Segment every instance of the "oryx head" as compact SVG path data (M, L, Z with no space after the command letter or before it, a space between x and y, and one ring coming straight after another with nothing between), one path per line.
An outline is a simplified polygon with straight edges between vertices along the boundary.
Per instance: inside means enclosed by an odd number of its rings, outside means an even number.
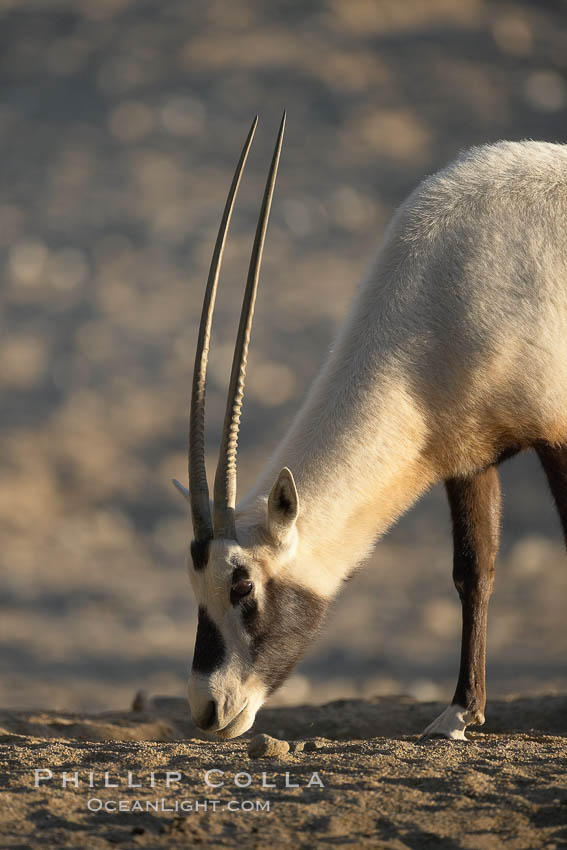
M192 716L197 725L224 738L234 737L249 729L261 704L281 683L299 659L322 619L328 603L322 597L289 578L297 548L298 495L291 470L282 469L267 499L259 501L244 523L236 521L236 452L247 357L261 259L285 127L284 112L267 181L252 252L231 373L225 418L214 487L213 516L211 510L205 464L204 416L206 373L213 312L222 255L238 187L257 123L255 118L245 143L232 182L216 242L206 288L200 324L192 388L189 437L189 492L178 481L173 481L190 503L194 533L188 564L191 581L198 603L198 627L188 693Z

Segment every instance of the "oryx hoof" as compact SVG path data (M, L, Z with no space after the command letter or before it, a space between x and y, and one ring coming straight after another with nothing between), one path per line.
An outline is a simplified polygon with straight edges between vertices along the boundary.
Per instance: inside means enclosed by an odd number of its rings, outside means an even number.
M478 712L471 711L458 705L452 704L445 709L424 731L420 737L418 742L423 743L429 740L436 739L443 739L447 740L468 742L465 732L467 726L474 723L479 724L484 723L484 717Z

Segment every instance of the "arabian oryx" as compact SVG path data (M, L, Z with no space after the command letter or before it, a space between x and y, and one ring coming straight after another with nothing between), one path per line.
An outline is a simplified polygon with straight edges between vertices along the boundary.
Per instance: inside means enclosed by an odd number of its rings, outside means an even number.
M453 578L462 603L462 646L459 677L452 703L423 734L464 740L466 726L484 722L486 623L498 543L500 508L498 464L521 450L534 448L544 468L566 533L567 519L567 146L537 142L501 143L472 149L443 171L425 180L397 211L348 316L298 415L252 491L236 507L236 453L247 357L260 266L284 130L284 114L272 160L254 242L232 368L212 504L206 479L204 441L205 385L212 317L222 256L236 194L256 126L254 120L234 176L216 242L202 309L192 388L189 439L189 490L174 482L190 503L194 535L190 548L189 573L198 603L198 630L188 692L194 722L219 737L229 739L249 729L262 702L281 684L310 644L342 582L370 552L377 538L435 482L444 482L452 515L454 550Z

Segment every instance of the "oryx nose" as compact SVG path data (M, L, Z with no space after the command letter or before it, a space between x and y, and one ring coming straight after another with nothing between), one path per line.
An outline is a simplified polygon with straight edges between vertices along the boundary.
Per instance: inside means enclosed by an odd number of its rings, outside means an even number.
M210 729L217 721L217 706L215 701L211 699L207 704L200 718L194 718L197 725L204 730Z

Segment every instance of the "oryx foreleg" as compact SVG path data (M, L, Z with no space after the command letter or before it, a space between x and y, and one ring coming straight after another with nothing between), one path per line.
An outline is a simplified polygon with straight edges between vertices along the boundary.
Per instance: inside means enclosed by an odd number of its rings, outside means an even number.
M424 738L437 736L466 741L465 730L469 724L483 724L486 698L485 683L485 666L487 611L494 580L494 565L498 548L501 499L498 473L495 466L491 466L469 477L447 480L446 487L452 517L454 553L453 578L462 603L462 635L460 668L457 686L451 705L424 731Z

